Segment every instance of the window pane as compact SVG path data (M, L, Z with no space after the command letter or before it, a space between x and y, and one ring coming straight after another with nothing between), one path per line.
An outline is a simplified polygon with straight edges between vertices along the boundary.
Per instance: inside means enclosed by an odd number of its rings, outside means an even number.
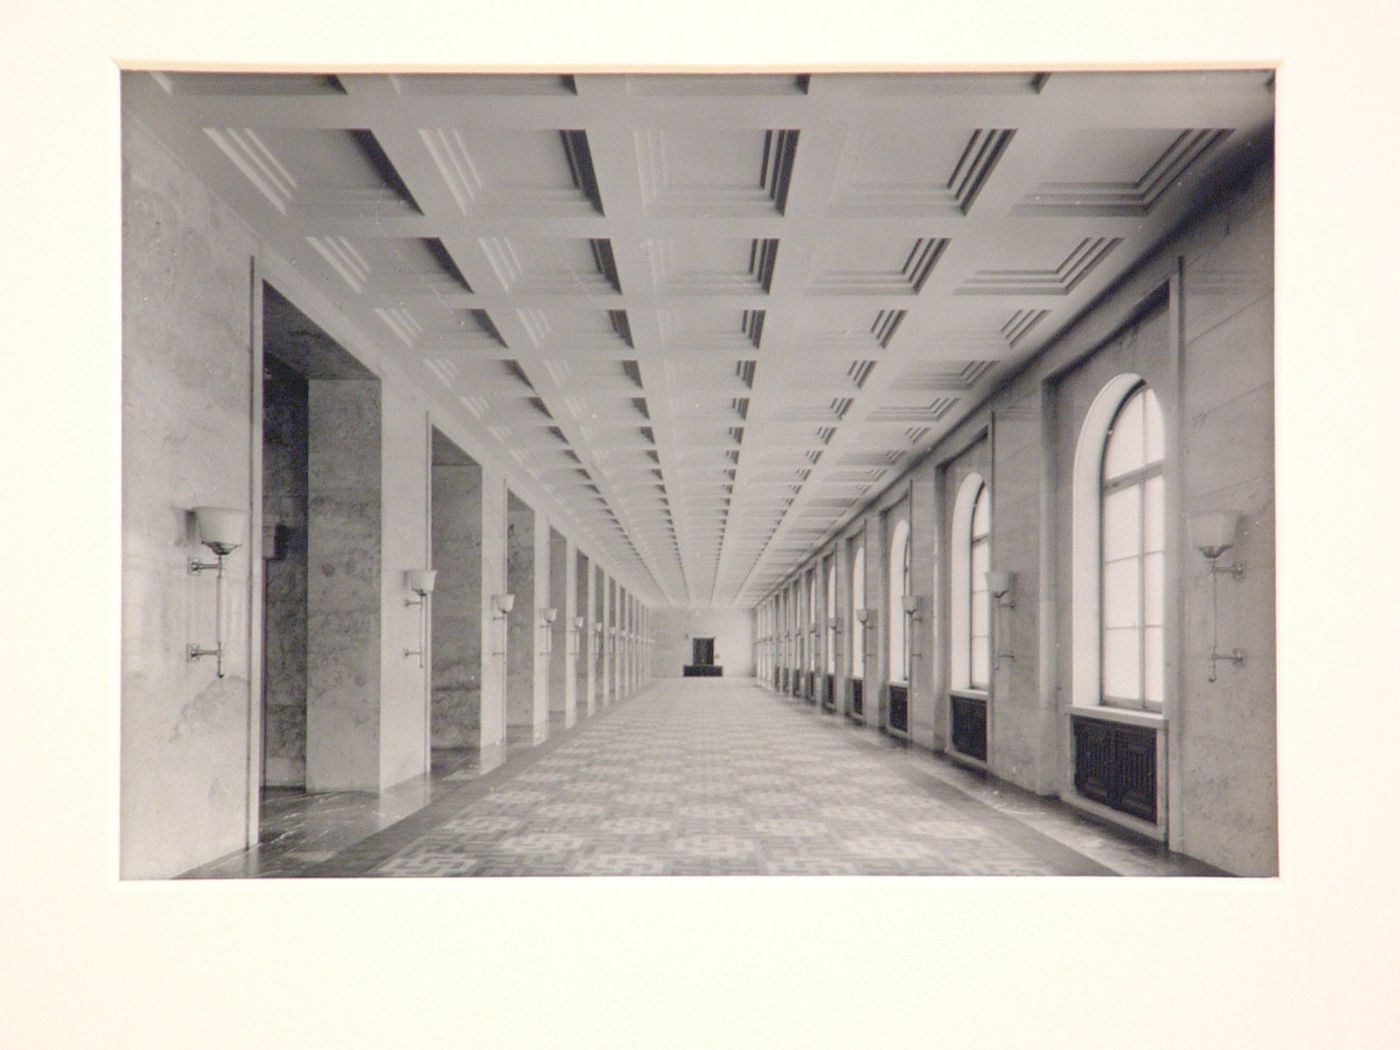
M988 685L990 678L989 648L988 639L984 637L974 637L971 642L971 660L970 675L972 684L981 687Z
M974 539L988 534L990 530L990 504L989 489L984 485L979 492L975 502L971 528L971 535Z
M1164 623L1164 554L1157 552L1145 556L1143 561L1144 621L1147 625L1160 626Z
M1147 627L1144 632L1144 662L1145 666L1144 699L1150 702L1162 704L1164 689L1163 627Z
M986 574L989 568L989 544L983 542L973 546L971 552L971 574L970 585L973 590L985 589L987 585Z
M1107 494L1103 501L1102 539L1103 557L1107 561L1138 554L1141 540L1140 529L1140 487L1135 485L1128 488Z
M902 595L892 594L889 609L889 633L888 672L890 680L902 680L905 661L905 636L906 618L903 610Z
M1165 549L1164 532L1165 513L1164 506L1164 478L1160 475L1146 479L1143 488L1143 522L1145 551L1161 551Z
M985 636L989 634L989 606L988 595L986 591L973 594L971 602L971 634L975 636Z
M1136 627L1140 622L1140 563L1138 559L1126 559L1108 564L1104 567L1103 586L1103 622L1105 628Z
M1143 429L1143 393L1138 393L1129 399L1116 417L1105 451L1104 466L1104 479L1109 480L1141 467L1144 462Z
M1142 699L1139 692L1139 633L1133 628L1105 630L1104 635L1103 664L1103 687L1105 696L1128 700Z
M1143 392L1145 411L1144 427L1145 431L1145 461L1150 464L1164 460L1164 431L1159 402L1154 394L1150 389Z

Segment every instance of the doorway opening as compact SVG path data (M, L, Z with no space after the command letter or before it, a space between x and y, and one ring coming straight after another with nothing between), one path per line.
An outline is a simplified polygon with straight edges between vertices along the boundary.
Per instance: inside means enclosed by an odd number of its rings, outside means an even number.
M706 637L692 636L692 661L683 668L683 677L717 677L723 675L723 668L716 663L717 656L714 636Z

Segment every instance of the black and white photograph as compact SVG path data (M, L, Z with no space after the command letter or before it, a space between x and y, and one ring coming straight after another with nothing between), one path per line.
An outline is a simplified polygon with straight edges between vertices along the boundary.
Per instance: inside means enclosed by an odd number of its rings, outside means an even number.
M1330 12L1278 11L1257 0L929 8L717 4L688 11L537 0L486 10L413 0L391 11L340 4L160 7L127 1L20 14L13 45L5 260L17 381L0 388L10 442L4 614L7 764L17 797L6 930L15 1003L0 1015L0 1044L30 1047L784 1047L1390 1046L1400 1025L1391 986L1400 915L1386 903L1400 848L1387 829L1396 722L1390 675L1400 498L1384 467L1400 442L1388 332L1400 223L1385 206L1395 159L1380 82L1400 40L1400 17L1371 0Z
M131 599L123 625L121 845L123 878L332 876L1001 875L1276 875L1274 605L1272 69L1135 72L430 75L129 73L123 79L123 586Z

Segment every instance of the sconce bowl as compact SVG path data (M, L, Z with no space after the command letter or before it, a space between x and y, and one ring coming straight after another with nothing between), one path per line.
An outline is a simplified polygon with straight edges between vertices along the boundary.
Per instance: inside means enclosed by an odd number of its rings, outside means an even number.
M870 616L870 610L865 608L858 608L855 612L856 619L864 626L868 623Z
M576 616L574 619L574 627L578 630L583 630L585 626L585 618L582 616Z
M543 623L547 625L551 625L556 621L558 610L555 608L544 608L541 612Z
M513 610L515 602L515 595L510 593L494 594L492 598L494 609L501 615L509 614Z
M242 544L248 512L240 508L201 506L192 509L202 542L219 555L226 555Z
M1187 522L1191 545L1202 552L1206 558L1213 560L1225 551L1234 547L1240 516L1236 511L1205 511L1187 515Z
M902 599L903 611L910 616L918 612L919 606L919 600L917 596L909 595L905 595Z
M437 570L429 569L415 569L405 571L405 581L409 590L421 596L425 596L433 592Z
M1011 572L999 571L987 571L986 576L988 589L994 598L1000 599L1013 592L1015 584L1015 574Z

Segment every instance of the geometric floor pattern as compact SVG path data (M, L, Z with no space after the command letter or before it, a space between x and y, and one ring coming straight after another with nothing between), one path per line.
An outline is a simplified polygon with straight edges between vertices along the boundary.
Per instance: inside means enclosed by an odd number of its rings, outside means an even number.
M684 680L642 694L411 842L366 873L375 876L754 875L954 875L1106 874L1107 870L1048 841L1029 841L1035 834L952 791L930 790L891 770L882 751L853 745L850 739L755 686Z
M520 748L498 769L481 775L465 768L434 778L408 816L386 810L384 799L364 795L370 826L360 827L351 845L345 816L333 842L293 825L285 848L259 860L255 850L189 872L192 877L340 877L985 875L1220 874L1211 869L1078 816L1062 805L958 769L936 758L744 680L678 679L655 684L540 746ZM352 804L305 795L308 806Z

